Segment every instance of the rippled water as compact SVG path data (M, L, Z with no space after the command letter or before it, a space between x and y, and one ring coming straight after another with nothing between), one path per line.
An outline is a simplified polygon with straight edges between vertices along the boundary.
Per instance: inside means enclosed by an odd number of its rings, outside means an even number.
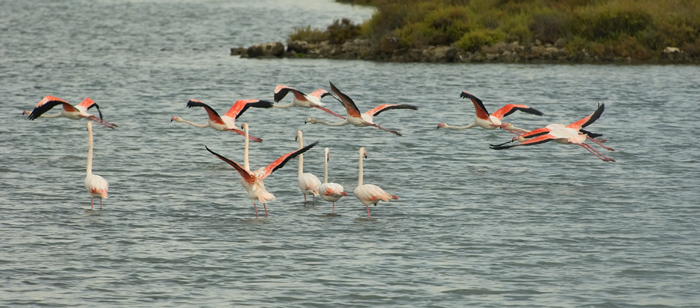
M443 307L697 307L700 302L699 159L695 138L699 135L700 90L697 66L402 64L294 59L252 60L228 56L228 48L284 39L292 27L323 26L345 15L357 21L370 17L371 9L320 1L102 1L3 1L0 13L0 92L2 96L0 134L0 306L156 306L365 307L388 306ZM366 146L365 183L376 183L400 199L371 209L374 221L361 220L366 210L351 194L336 203L340 217L327 217L329 202L305 207L296 184L296 159L267 179L266 186L278 198L269 203L270 219L254 220L253 208L233 169L204 150L205 146L240 162L244 143L240 135L168 122L173 114L202 124L205 111L184 107L189 98L199 99L223 112L237 99L270 98L276 84L287 84L308 92L332 81L364 110L382 103L411 103L421 109L389 111L375 118L377 123L405 134L402 138L373 128L337 127L303 124L307 116L333 120L320 110L297 109L249 110L237 121L250 123L252 134L266 139L262 144L251 144L251 164L254 169L297 147L293 133L300 128L307 143L320 139L320 145L305 154L305 170L322 176L323 147L331 147L330 178L352 192L357 182L358 147ZM507 119L521 127L536 128L551 123L567 124L592 113L601 102L607 111L589 130L604 134L616 163L604 163L579 147L552 143L493 152L487 146L513 137L504 131L434 129L439 121L462 126L473 118L472 104L457 95L464 89L480 97L492 111L506 103L524 103L545 112L544 118L515 113ZM62 119L25 120L20 111L31 108L46 94L77 102L88 95L100 105L106 120L120 125L115 131L96 125L94 171L110 181L110 194L103 211L91 211L83 185L87 147L85 122ZM341 113L341 105L328 99L331 109Z

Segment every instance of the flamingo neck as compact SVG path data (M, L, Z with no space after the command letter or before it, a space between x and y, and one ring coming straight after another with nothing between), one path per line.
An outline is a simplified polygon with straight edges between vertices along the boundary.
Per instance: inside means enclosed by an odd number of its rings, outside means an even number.
M203 124L197 124L190 121L185 120L181 118L176 119L177 122L181 122L189 124L193 126L201 128L208 127L211 125L208 122Z
M301 155L298 155L298 174L300 177L303 173L303 154L299 154ZM303 142L302 135L301 131L298 131L297 134L298 139L299 143L299 147L300 149L303 148Z
M331 123L320 120L316 120L315 123L320 124L326 125L329 126L341 126L349 124L349 122L350 121L346 120L339 122Z
M463 126L453 126L446 124L442 126L442 128L449 129L455 129L459 130L472 128L472 127L476 126L476 122L471 122L470 124Z
M327 148L325 152L324 167L324 183L328 183L328 161L329 159L328 154L328 150Z
M245 139L244 158L244 168L248 171L250 171L249 160L249 132L248 125L244 124L243 128L245 133Z
M93 148L93 139L92 124L91 122L87 122L88 138L88 143L89 147L87 160L86 173L88 175L92 174L92 168Z
M359 160L359 173L358 182L358 186L362 186L363 184L363 155L362 151L360 151Z

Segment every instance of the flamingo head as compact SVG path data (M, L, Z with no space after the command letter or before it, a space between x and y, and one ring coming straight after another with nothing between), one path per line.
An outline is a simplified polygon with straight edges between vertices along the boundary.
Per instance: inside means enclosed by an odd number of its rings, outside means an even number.
M173 121L179 121L182 119L178 116L173 116L170 121L172 122Z
M24 110L22 114L23 115L29 115L31 112L28 110Z
M444 126L448 124L445 123L440 123L437 125L437 129L444 127Z
M347 196L348 195L347 192L343 191L344 192L341 192L342 197L343 196Z
M314 124L316 124L316 119L314 118L308 118L305 120L305 124L309 123Z

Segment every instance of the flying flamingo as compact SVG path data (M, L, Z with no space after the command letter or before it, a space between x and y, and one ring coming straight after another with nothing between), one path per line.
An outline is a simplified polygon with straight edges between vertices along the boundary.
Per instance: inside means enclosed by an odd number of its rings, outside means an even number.
M511 114L518 110L523 112L542 116L543 113L535 109L525 105L513 104L508 104L491 114L489 114L481 100L475 96L463 90L460 95L461 98L469 98L473 103L476 113L474 120L469 124L465 126L452 126L445 123L439 123L437 128L456 129L466 129L478 126L487 129L501 128L509 131L515 134L519 135L528 131L524 129L515 127L509 123L501 122L502 118Z
M324 159L324 183L320 185L319 189L319 193L324 201L328 201L333 203L332 214L334 214L335 203L343 196L347 196L347 192L345 192L343 186L337 183L328 183L328 170L329 152L329 148L325 148L324 151L325 152Z
M315 207L315 196L319 195L319 187L321 184L320 180L316 176L311 173L303 173L303 154L298 154L298 181L299 187L304 196L304 205L307 201L307 194L312 195L313 200L313 204ZM299 149L303 148L302 132L299 129L296 134L296 138L299 142Z
M379 201L387 202L391 199L398 199L398 196L389 194L379 187L375 185L371 184L363 184L363 155L365 159L367 157L367 153L364 147L361 147L359 151L360 156L359 163L359 170L358 185L354 191L355 197L366 206L368 218L371 218L370 215L369 205L372 204L377 205Z
M394 109L407 109L418 110L416 106L405 104L383 104L376 107L363 113L361 113L351 98L338 90L331 82L330 85L333 92L338 95L340 103L346 108L347 118L343 121L335 123L330 123L312 118L307 118L304 123L318 124L322 124L330 126L341 126L351 124L360 127L373 126L400 136L402 135L397 131L384 128L373 122L373 117L384 111Z
M275 104L274 108L287 108L295 106L310 108L317 108L338 117L345 119L345 117L339 115L324 107L325 103L321 102L322 98L328 95L332 95L331 93L323 89L318 89L308 95L296 89L283 85L277 85L274 92L274 101L279 102L291 91L294 96L293 100L288 105Z
M115 129L113 128L118 126L112 123L107 122L102 119L102 115L98 105L91 98L86 98L80 103L74 106L62 99L52 96L45 96L30 113L28 110L23 111L23 115L28 115L29 120L33 120L39 117L50 118L64 117L75 120L85 118L96 122L109 128ZM58 113L50 115L42 115L54 107L54 106L62 104L62 110ZM99 114L99 117L88 113L86 111L95 106Z
M615 150L602 144L605 140L595 139L601 134L595 134L581 129L596 121L602 114L604 110L604 104L601 104L595 112L588 116L578 121L572 123L566 126L562 124L550 124L545 127L536 129L516 137L514 137L512 141L496 145L491 145L492 149L500 150L522 145L525 146L539 144L551 141L567 144L574 144L584 148L601 160L606 161L614 162L615 160L607 157L596 150L590 145L583 142L587 139L610 151ZM512 145L505 145L516 140L521 143Z
M250 170L248 158L249 147L248 124L243 122L242 127L245 133L244 167L235 162L214 152L205 146L208 151L233 167L242 177L241 182L253 202L256 214L256 218L258 218L258 212L256 204L256 200L264 205L266 217L268 217L268 212L266 208L266 202L276 198L265 189L263 180L275 171L281 168L291 159L305 152L318 144L318 141L300 149L285 154L267 166L251 172Z
M178 116L173 116L171 119L171 123L173 121L186 123L196 127L211 127L220 131L231 131L242 135L246 135L243 131L235 125L235 120L243 114L249 107L264 108L271 108L274 104L268 101L252 99L246 100L238 100L233 105L223 116L220 116L214 109L198 100L190 99L187 103L187 108L198 107L204 107L208 115L209 119L207 123L202 124L198 124L185 120ZM262 139L257 137L249 136L250 139L256 142L262 142Z
M106 199L108 196L108 182L102 177L96 174L92 173L93 144L92 123L87 121L88 139L89 148L87 160L86 175L84 183L87 191L91 197L91 209L94 209L93 202L93 198L100 198L100 209L102 209L102 199Z

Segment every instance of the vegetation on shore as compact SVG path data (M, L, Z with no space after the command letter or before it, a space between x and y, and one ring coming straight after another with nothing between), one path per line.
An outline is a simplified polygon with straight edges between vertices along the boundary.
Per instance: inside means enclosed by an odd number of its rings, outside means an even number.
M601 58L621 57L637 60L651 60L656 58L668 47L675 47L690 57L696 59L700 57L700 1L694 0L455 0L337 0L341 2L374 6L376 9L372 17L361 24L355 24L346 19L337 20L326 29L295 28L289 36L289 41L305 41L312 43L327 41L332 44L340 44L356 38L367 39L378 53L396 54L414 49L424 49L430 46L452 46L460 50L471 52L479 51L481 47L503 42L508 43L517 42L521 45L548 44L561 48L574 57L581 52Z

